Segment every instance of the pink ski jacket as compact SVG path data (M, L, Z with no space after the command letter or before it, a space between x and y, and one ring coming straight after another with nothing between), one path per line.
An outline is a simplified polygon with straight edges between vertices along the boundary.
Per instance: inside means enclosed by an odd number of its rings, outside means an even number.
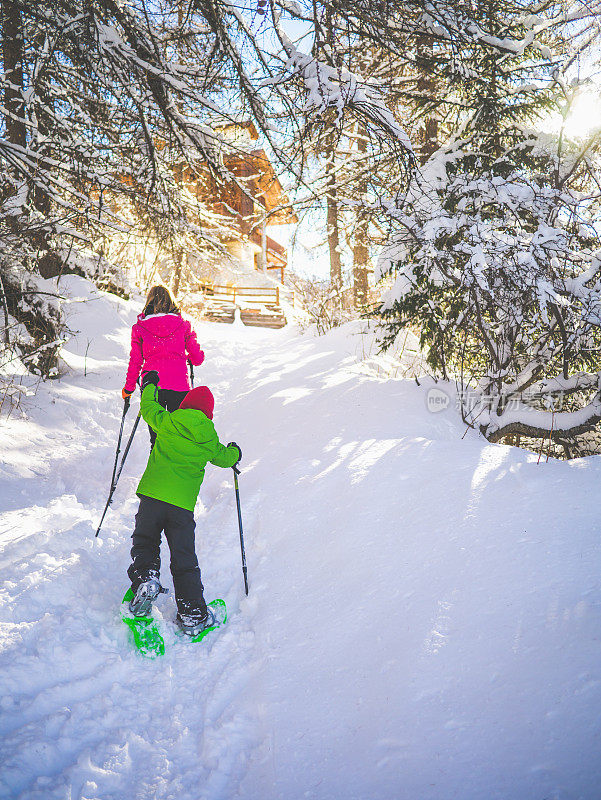
M139 373L154 370L158 371L160 388L186 392L191 388L188 376L187 360L194 365L201 365L204 359L204 353L199 347L196 336L189 322L184 320L178 313L165 314L139 315L132 329L130 357L124 389L128 392L134 392Z

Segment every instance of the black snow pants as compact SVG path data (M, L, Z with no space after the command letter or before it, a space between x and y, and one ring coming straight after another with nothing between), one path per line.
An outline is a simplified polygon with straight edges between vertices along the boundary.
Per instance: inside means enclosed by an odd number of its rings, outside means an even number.
M188 392L186 391L179 391L167 389L159 389L157 393L157 402L165 409L170 412L177 410ZM149 425L151 451L152 450L156 437L156 433Z
M135 528L132 536L133 544L131 551L132 563L128 570L134 594L140 583L152 577L158 578L160 571L160 551L161 535L164 530L169 547L171 559L170 565L178 611L185 614L203 614L206 609L200 571L195 550L195 524L193 512L154 498L140 495L140 504L135 519Z

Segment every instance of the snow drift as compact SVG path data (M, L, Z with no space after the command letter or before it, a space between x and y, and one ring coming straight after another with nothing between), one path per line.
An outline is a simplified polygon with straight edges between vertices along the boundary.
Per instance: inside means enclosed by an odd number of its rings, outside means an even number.
M440 413L428 412L425 382L381 378L366 366L364 344L353 325L318 339L287 329L276 331L194 323L207 359L196 375L216 393L215 424L221 438L241 443L244 453L240 483L250 584L249 599L244 596L231 473L216 468L207 474L196 510L198 551L207 597L223 596L231 613L226 628L199 646L180 641L173 632L173 596L161 597L156 607L168 650L162 659L151 662L137 656L119 619L119 603L125 588L136 488L148 451L147 431L140 428L99 539L93 537L107 494L119 422L128 338L137 305L95 291L83 278L61 279L61 292L69 294L69 324L78 331L64 349L69 374L43 386L29 403L28 417L0 423L1 471L0 529L2 580L0 597L1 797L26 799L297 800L499 800L596 798L601 777L599 733L601 602L597 500L601 460L537 463L534 455L466 435L452 403ZM171 584L166 560L162 582Z

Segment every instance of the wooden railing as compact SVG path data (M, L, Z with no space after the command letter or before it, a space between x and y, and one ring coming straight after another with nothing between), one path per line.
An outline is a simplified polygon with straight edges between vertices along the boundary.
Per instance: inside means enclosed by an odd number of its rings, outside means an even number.
M285 299L294 304L294 292L290 290L279 287L243 287L206 284L201 287L201 291L208 297L226 302L230 302L235 306L238 300L248 304L256 303L259 304L280 306L280 300L282 295Z

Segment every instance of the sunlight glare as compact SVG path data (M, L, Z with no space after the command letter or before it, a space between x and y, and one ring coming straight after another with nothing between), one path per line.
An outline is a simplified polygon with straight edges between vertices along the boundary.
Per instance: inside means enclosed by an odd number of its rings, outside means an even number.
M588 137L597 130L601 128L601 95L595 91L589 90L578 95L573 103L565 123L564 132L570 138L575 138L580 139Z

